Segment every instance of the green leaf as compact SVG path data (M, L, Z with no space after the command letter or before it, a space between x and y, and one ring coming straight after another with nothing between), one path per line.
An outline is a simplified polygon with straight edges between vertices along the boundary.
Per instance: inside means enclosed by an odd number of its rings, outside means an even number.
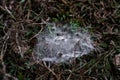
M120 52L120 48L118 48L117 51Z
M0 25L0 29L3 29L3 26Z
M25 79L24 78L23 74L20 72L18 75L18 79L21 80Z
M20 3L24 3L25 1L26 0L21 0Z

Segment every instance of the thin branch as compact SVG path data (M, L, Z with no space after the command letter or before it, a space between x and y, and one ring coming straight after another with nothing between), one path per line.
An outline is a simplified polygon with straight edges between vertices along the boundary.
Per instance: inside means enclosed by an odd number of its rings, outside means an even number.
M37 36L42 32L43 28L43 26L41 26L41 28L39 32L29 39L30 40L31 40Z

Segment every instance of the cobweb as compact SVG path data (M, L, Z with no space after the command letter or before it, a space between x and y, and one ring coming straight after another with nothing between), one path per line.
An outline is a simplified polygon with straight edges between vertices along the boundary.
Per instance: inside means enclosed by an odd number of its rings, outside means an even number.
M53 62L57 63L70 61L72 58L76 58L86 54L90 53L94 48L92 44L91 36L89 35L88 31L78 28L73 28L76 26L68 25L69 24L63 25L58 25L54 23L49 23L46 30L42 32L37 36L37 40L38 40L36 45L35 46L35 50L34 50L36 57L37 60L39 60Z

